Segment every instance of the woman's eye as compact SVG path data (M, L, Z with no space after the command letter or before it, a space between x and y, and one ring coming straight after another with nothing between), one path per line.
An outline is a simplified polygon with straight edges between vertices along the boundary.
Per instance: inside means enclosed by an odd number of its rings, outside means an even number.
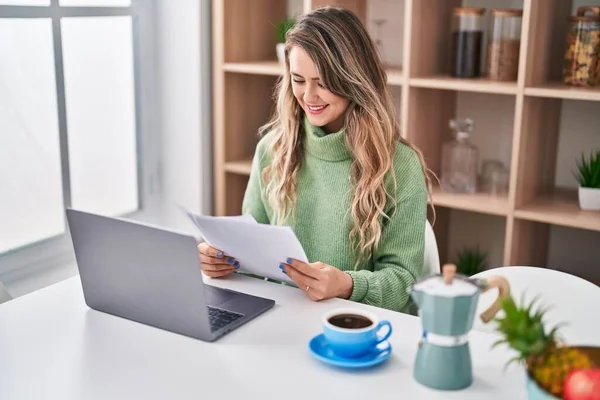
M300 84L305 83L301 80L299 80L293 79L293 82Z
M326 89L324 85L320 83L319 82L318 86L324 89Z

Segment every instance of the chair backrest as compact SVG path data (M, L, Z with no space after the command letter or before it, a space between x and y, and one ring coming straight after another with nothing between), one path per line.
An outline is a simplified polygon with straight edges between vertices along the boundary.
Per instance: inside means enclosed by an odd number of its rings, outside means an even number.
M434 274L440 273L440 262L439 255L436 238L432 227L429 221L427 219L425 229L425 252L424 263L422 272L421 276L428 276Z
M2 283L0 281L0 304L1 304L10 300L12 300L12 297Z
M558 324L566 324L559 328L559 335L567 344L578 345L600 345L600 337L598 333L600 326L597 316L597 310L592 307L600 305L600 287L579 277L566 273L546 268L519 266L511 266L490 269L474 275L473 278L485 278L489 276L496 275L506 278L509 282L512 297L519 306L524 299L527 304L537 297L536 304L533 309L540 307L549 308L543 321L548 331ZM491 321L485 325L478 316L493 303L497 296L497 289L492 289L480 296L473 328L480 331L495 332L497 322ZM500 311L497 316L503 316L504 312Z

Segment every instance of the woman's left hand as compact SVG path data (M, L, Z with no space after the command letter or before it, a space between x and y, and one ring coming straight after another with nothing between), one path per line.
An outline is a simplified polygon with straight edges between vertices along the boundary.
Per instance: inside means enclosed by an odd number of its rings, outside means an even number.
M347 299L351 297L353 286L353 280L350 275L334 267L321 262L317 262L309 264L288 258L286 263L280 264L280 269L292 279L305 293L311 300L318 301L336 297Z

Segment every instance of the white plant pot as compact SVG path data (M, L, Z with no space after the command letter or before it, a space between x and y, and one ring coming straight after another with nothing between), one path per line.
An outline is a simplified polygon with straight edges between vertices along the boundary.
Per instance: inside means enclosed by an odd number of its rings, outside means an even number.
M591 188L579 187L578 198L579 196L579 205L582 210L600 210L600 188Z
M277 57L279 61L282 66L285 64L285 43L279 43L276 45L276 49Z

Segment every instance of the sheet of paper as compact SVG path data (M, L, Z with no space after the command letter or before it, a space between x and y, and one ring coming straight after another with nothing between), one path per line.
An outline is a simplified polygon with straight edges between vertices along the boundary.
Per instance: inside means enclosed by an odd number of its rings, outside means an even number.
M279 265L289 257L305 262L309 262L300 243L291 228L257 223L251 216L221 217L204 216L192 213L186 210L186 214L198 228L205 241L210 245L237 259L240 263L240 271L267 277L295 284L289 277L281 272Z
M199 230L202 234L201 221L198 217L202 217L200 215L193 213L181 206L178 206L187 216L194 224ZM212 217L209 218L216 218L220 220L235 220L243 222L257 223L253 217L249 215L243 215L239 216Z

